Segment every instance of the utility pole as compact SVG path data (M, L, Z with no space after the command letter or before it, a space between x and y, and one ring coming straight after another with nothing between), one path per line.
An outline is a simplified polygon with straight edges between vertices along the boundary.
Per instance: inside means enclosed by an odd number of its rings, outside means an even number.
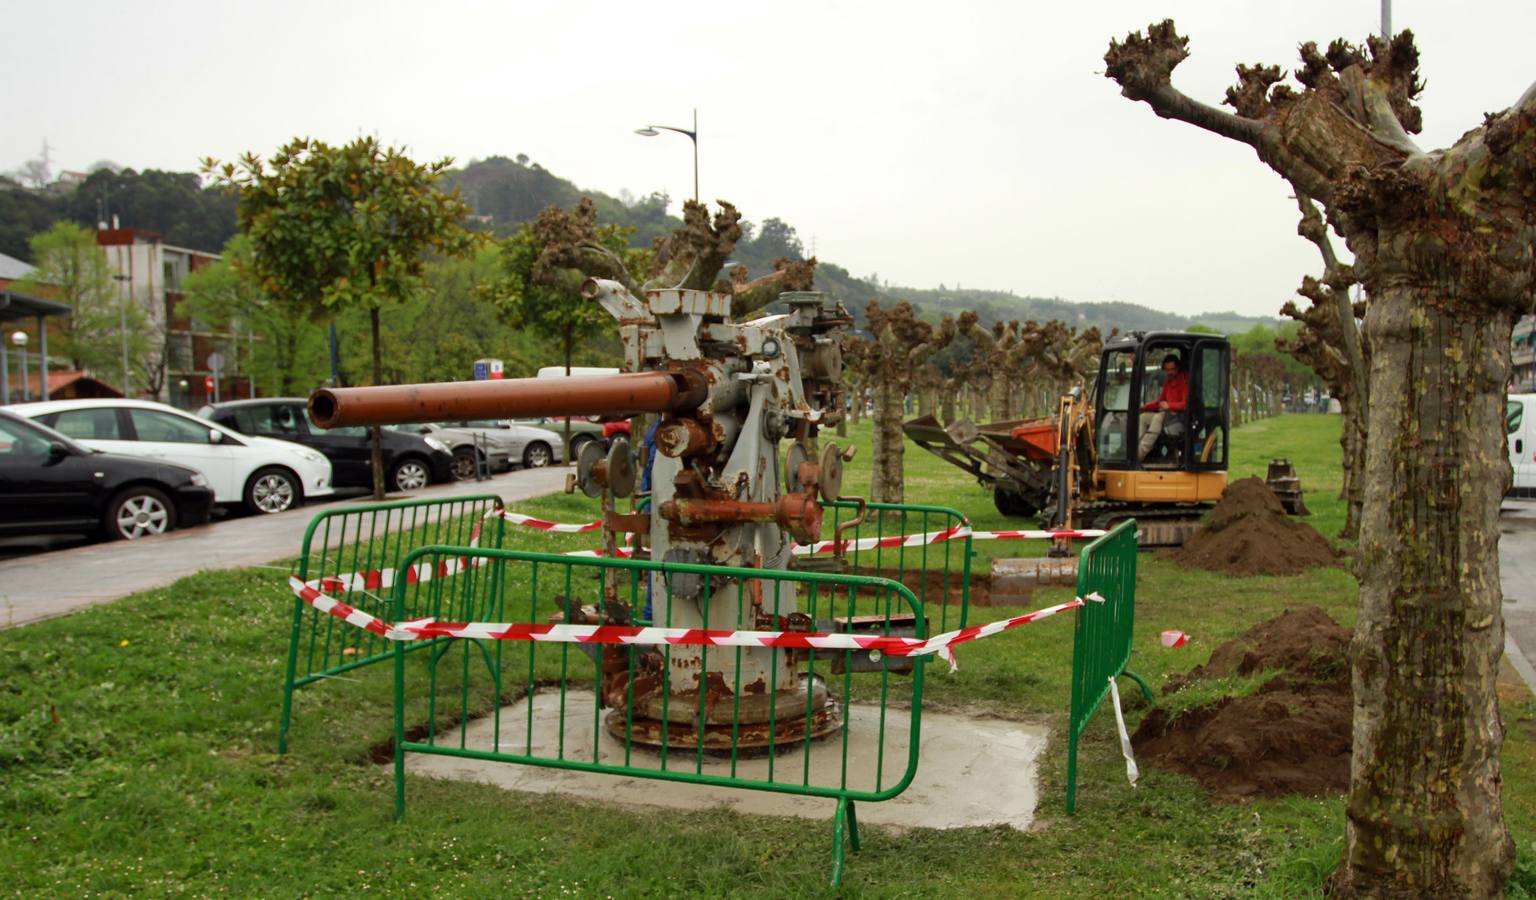
M120 333L122 388L123 396L131 397L127 312L128 304L131 300L131 290L124 291L120 290L119 306L120 316ZM120 287L126 287L131 277L121 272L121 248L119 248L119 272L113 275L113 279L119 283Z
M1381 36L1385 39L1390 40L1393 34L1391 24L1391 0L1381 0L1380 10L1381 26Z

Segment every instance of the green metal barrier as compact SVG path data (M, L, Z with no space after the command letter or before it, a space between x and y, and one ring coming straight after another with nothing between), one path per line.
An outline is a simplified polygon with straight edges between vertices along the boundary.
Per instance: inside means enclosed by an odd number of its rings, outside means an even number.
M959 510L937 506L885 503L864 503L843 500L826 503L826 533L844 540L883 539L964 528L964 537L912 546L853 548L845 553L846 565L841 570L853 574L865 574L891 578L907 585L930 613L935 634L968 626L972 545L968 519ZM814 570L803 556L799 565ZM823 553L808 559L819 560L829 558ZM860 522L859 513L867 508L867 512ZM849 528L846 523L858 521Z
M1109 692L1111 679L1123 675L1134 679L1151 703L1154 697L1145 681L1127 668L1132 650L1137 556L1137 534L1134 520L1127 520L1082 550L1079 561L1077 595L1085 599L1096 593L1104 602L1090 600L1080 610L1075 629L1069 729L1066 805L1068 813L1075 812L1078 741L1092 715Z
M892 799L908 787L917 770L924 669L929 657L895 657L863 651L765 648L751 652L771 655L769 682L742 684L742 648L683 648L441 638L397 646L395 650L395 763L397 816L405 815L405 753L430 754L835 799L833 885L841 880L846 845L859 849L855 802ZM431 617L440 621L543 624L558 616L569 622L582 606L644 610L649 595L653 617L633 624L673 627L674 579L688 575L702 580L704 629L756 630L795 611L837 631L928 636L923 604L907 586L890 579L864 575L750 569L434 545L407 554L401 565L435 567L467 556L463 572L451 578L396 584L390 619L395 622ZM675 652L699 650L698 669L727 673L703 695L654 688L637 699L637 684L665 685ZM803 707L777 679L783 654L797 654ZM850 765L850 726L873 735L872 764ZM821 686L835 704L840 720L829 726L813 700ZM742 702L765 697L773 698L745 717ZM409 646L432 646L433 651L408 658ZM508 715L504 705L521 701L527 708ZM776 608L791 594L798 610ZM425 689L406 690L413 679L426 679ZM427 724L407 735L407 719Z
M501 498L489 494L444 499L346 505L318 513L308 526L294 572L303 581L359 576L366 579L362 589L347 592L350 605L378 616L386 616L392 592L380 589L384 572L395 572L407 553L428 544L469 544L476 525L481 525L480 546L500 547L506 523L500 518L484 522L487 513L503 508ZM374 634L351 627L294 598L278 743L279 753L286 753L295 691L301 687L393 657L390 642Z

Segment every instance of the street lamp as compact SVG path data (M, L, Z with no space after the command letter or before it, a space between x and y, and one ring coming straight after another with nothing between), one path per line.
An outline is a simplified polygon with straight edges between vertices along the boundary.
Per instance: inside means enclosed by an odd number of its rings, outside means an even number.
M19 361L19 371L24 402L30 400L29 384L27 378L27 360L26 349L29 339L27 333L21 330L17 330L11 336L11 341L18 349L20 354ZM46 384L42 388L46 392Z
M696 107L693 112L693 126L692 130L677 127L661 125L651 125L635 130L636 134L647 137L657 136L661 130L672 131L686 136L693 142L694 160L694 201L699 202L698 173L698 145L697 112Z
M129 385L129 357L127 311L128 300L123 298L120 290L119 304L120 314L120 340L123 396L132 396ZM121 287L126 287L131 277L120 272L113 275L113 280L117 281Z

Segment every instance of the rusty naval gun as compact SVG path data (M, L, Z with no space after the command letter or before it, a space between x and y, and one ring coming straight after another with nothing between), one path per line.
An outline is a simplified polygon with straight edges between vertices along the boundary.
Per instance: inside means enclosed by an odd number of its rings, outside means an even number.
M733 322L730 294L681 289L649 290L643 301L616 281L588 279L581 292L616 318L625 353L624 373L553 380L535 378L319 390L309 400L310 418L320 427L547 415L658 416L648 496L637 490L639 463L627 441L584 447L569 486L602 501L603 548L610 554L630 543L637 558L751 570L787 570L796 564L791 547L823 538L823 503L840 499L844 457L835 443L818 441L818 433L844 416L841 340L852 321L845 307L817 292L784 292L788 312ZM744 648L737 654L676 645L666 654L638 646L602 655L601 690L609 732L643 743L684 747L702 745L708 749L792 744L837 729L842 715L822 682L799 673L805 651ZM586 624L630 624L642 621L663 627L816 631L793 581L753 578L742 572L706 576L687 571L651 571L643 610L620 598L633 574L607 568L600 603L563 598L552 620Z

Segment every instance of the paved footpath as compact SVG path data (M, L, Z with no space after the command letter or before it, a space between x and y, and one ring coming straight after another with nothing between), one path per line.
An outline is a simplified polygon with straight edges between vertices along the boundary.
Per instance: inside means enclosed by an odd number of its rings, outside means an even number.
M238 517L153 538L95 544L0 561L0 629L27 624L158 587L199 571L238 568L268 563L297 555L306 527L318 510L343 508L355 500L325 501L276 515ZM484 482L470 481L434 486L407 496L423 499L443 499L456 496L493 493L510 503L562 490L568 468L556 467L513 471Z

